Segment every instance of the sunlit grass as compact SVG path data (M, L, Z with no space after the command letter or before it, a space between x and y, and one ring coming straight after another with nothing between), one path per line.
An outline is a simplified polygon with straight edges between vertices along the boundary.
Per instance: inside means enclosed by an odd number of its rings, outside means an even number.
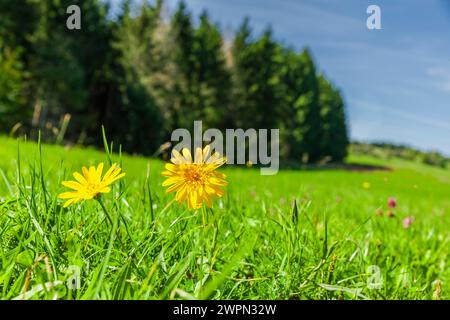
M161 185L164 162L157 160L113 154L111 160L120 164L126 176L101 198L113 220L110 224L97 201L80 202L68 208L56 196L64 190L60 182L71 178L71 173L82 167L110 161L108 154L93 150L42 145L42 162L38 145L0 137L0 297L4 299L169 299L195 299L200 298L233 299L432 299L438 280L442 287L441 298L449 298L450 269L448 264L450 248L449 222L450 202L450 172L400 160L389 161L394 171L354 172L339 170L309 171L282 170L276 176L261 176L256 168L224 168L229 184L224 198L216 199L212 210L207 209L207 226L203 225L201 210L192 211L176 203L164 209L173 198ZM388 197L395 197L398 203L394 218L376 216L378 207L386 211ZM380 289L371 288L373 277L370 266L378 267L384 280ZM80 270L80 289L67 289L67 283L76 270ZM366 157L351 157L351 161L387 165L382 161ZM416 219L409 229L403 228L402 219L411 215ZM370 182L369 190L362 187L364 182Z

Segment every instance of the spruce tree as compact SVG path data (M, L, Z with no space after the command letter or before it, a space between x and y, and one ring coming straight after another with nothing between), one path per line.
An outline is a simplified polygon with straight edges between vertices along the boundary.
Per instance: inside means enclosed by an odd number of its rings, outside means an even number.
M329 160L335 162L340 162L344 160L347 154L347 149L349 142L347 131L345 116L344 103L339 91L333 87L331 83L322 74L318 78L320 94L321 118L322 116L323 129L321 141L321 147L325 156L329 157Z
M285 145L282 145L282 150L285 157L295 160L313 163L319 161L323 155L321 149L320 142L322 127L319 102L319 92L315 66L308 50L306 49L300 54L291 49L284 49L283 67L280 70L283 86L283 112L282 135Z
M194 85L196 78L195 65L194 46L195 36L191 13L188 12L185 2L181 1L178 6L176 11L171 20L170 37L172 44L171 53L172 51L172 60L174 64L173 77L174 84L172 93L174 97L170 112L172 120L172 124L173 128L181 127L191 129L195 118L195 112L194 108L196 103L196 98L194 92Z
M281 51L280 46L273 40L271 29L266 29L262 36L255 40L249 40L250 32L246 20L238 31L234 42L232 51L233 55L234 85L233 103L235 104L236 120L236 125L240 127L249 128L263 128L270 129L278 127L280 101L281 90L279 72Z
M151 154L158 148L162 141L162 113L153 97L154 87L153 78L159 70L160 66L156 64L155 57L155 31L158 25L160 17L160 2L153 6L144 1L140 6L136 15L131 13L128 5L124 7L118 28L115 33L113 47L117 52L116 80L117 86L115 106L117 112L112 112L107 119L111 127L112 137L123 143L127 151L138 151L145 154Z
M215 127L224 128L224 123L223 119L228 111L230 88L231 88L230 75L226 65L222 36L218 27L210 22L207 13L204 11L200 17L200 22L199 26L195 31L195 39L193 52L195 64L195 71L193 81L194 93L197 98L193 107L196 120L203 120L205 127Z
M299 107L302 114L302 120L299 124L302 132L302 142L301 142L303 154L307 161L313 163L319 161L323 156L320 144L323 129L321 121L319 98L319 91L316 73L316 69L310 53L308 49L304 49L300 57L300 59L303 65L303 81L300 91L303 93Z

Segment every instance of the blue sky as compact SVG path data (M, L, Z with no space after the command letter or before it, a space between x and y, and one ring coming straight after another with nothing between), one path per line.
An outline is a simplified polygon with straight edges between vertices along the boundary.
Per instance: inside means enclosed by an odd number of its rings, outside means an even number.
M248 15L255 32L261 32L266 26L271 25L276 39L299 50L306 46L311 49L318 67L341 89L347 103L350 132L352 139L404 143L427 150L435 149L450 155L450 6L447 0L304 0L186 0L187 5L196 17L205 7L213 20L219 23L223 32L231 36L244 17ZM366 28L367 8L371 3L381 7L382 30L370 30ZM179 0L169 0L165 3L170 11L174 9Z

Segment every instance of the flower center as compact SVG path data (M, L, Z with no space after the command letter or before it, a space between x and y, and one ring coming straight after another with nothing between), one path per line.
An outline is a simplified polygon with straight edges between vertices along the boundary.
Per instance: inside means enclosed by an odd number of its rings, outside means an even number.
M93 194L95 195L99 193L99 185L97 184L89 183L86 188L87 193Z
M203 184L206 178L206 174L203 171L200 166L196 165L194 165L186 169L184 175L188 183L196 185Z

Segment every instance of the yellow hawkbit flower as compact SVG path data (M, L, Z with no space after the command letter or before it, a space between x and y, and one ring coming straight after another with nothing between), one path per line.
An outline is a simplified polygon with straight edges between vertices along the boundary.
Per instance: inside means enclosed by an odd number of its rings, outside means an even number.
M198 147L195 154L195 158L193 161L190 151L185 147L181 153L173 149L172 154L171 163L167 163L165 166L166 171L161 173L168 178L163 182L162 186L168 186L167 193L176 192L175 199L180 204L186 200L189 209L199 209L204 202L208 207L212 207L212 199L215 197L221 197L225 194L221 187L226 186L225 175L214 170L226 163L226 159L217 153L210 155L210 147L206 146L203 150Z
M90 166L89 169L83 166L82 171L83 175L74 171L73 176L76 181L63 181L62 185L71 189L73 189L73 191L63 193L58 195L58 198L63 199L68 199L64 205L64 207L68 207L69 205L74 204L83 200L89 200L94 198L103 193L109 193L111 190L110 185L117 180L125 176L125 173L120 173L121 169L114 163L102 178L102 175L104 164L100 163L97 168Z

